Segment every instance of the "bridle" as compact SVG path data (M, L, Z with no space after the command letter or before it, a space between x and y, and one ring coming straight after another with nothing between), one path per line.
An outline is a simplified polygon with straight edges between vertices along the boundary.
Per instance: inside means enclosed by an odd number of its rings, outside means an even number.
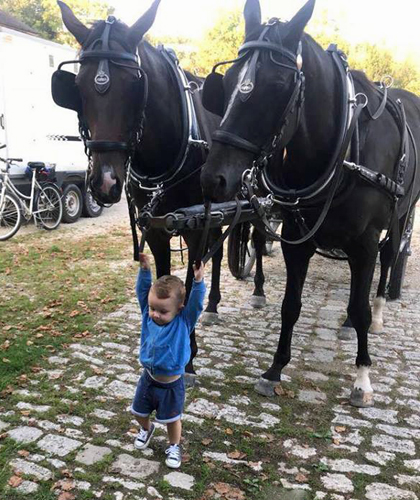
M62 62L57 69L61 70L62 66L67 64L78 63L82 64L88 61L95 60L99 61L97 70L94 79L94 85L95 89L99 94L104 95L109 89L111 85L110 64L123 68L135 70L136 76L135 85L142 88L141 104L138 112L140 118L132 131L128 141L91 140L90 131L83 117L79 115L79 128L81 136L85 146L85 151L90 161L93 152L104 153L102 152L122 151L127 153L127 162L129 162L134 153L136 145L140 142L142 134L148 95L147 75L141 67L137 49L133 52L123 41L118 41L125 48L122 52L111 49L109 44L111 31L116 21L115 16L109 16L105 22L105 26L101 35L82 49L77 60L68 61ZM88 176L91 167L89 162Z
M282 67L294 72L294 86L288 102L276 125L275 132L262 147L236 134L226 131L222 127L213 134L214 141L230 145L251 153L257 156L254 165L262 168L267 165L274 152L278 147L282 148L297 129L299 125L302 105L304 101L305 77L301 69L302 65L302 45L299 41L298 49L296 54L276 43L266 40L266 36L271 28L279 24L280 19L272 19L265 26L257 41L246 42L239 50L239 57L233 61L227 61L219 63L213 68L213 73L218 66L250 59L249 66L242 80L238 85L240 99L244 102L249 99L256 87L256 81L257 65L261 52L269 52L271 62L278 66ZM276 61L275 54L279 54L288 60L288 64ZM293 127L289 127L290 115L295 117Z

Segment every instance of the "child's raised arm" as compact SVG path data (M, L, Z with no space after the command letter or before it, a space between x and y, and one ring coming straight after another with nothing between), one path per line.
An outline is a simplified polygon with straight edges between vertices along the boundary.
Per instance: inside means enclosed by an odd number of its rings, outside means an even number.
M184 310L185 317L186 317L191 329L193 329L203 309L206 287L203 280L204 276L204 265L201 261L200 268L193 264L194 275L194 279L193 284L187 304Z
M148 306L148 296L149 292L152 282L151 270L150 265L150 260L148 256L144 253L140 253L139 258L140 266L136 286L136 292L140 307L143 313Z

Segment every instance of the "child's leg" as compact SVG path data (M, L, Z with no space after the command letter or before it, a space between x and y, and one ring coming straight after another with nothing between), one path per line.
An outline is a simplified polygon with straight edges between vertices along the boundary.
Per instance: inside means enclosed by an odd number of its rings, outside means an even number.
M181 439L181 435L182 429L181 419L179 419L174 422L168 423L167 426L167 430L170 444L179 444Z
M141 417L137 415L133 415L137 421L142 427L144 429L148 431L150 428L150 420L149 416L147 417Z

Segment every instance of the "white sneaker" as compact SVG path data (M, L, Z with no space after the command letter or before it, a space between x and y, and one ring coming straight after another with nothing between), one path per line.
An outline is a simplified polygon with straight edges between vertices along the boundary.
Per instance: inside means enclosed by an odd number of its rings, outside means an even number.
M147 448L155 430L155 428L154 424L151 424L149 430L147 430L141 427L141 428L134 442L135 449L136 448L140 450L145 449Z
M181 447L177 444L173 444L168 447L165 452L167 455L166 461L165 462L168 467L173 468L179 468L181 465L182 460Z

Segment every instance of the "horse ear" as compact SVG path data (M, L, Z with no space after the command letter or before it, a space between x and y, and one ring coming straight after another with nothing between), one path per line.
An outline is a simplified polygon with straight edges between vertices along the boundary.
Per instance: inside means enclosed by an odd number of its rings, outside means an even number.
M261 25L261 11L260 4L259 0L247 0L244 9L245 27L245 31L247 37L253 30Z
M287 34L285 38L292 41L298 42L302 35L304 29L311 18L314 10L316 0L308 0L307 2L289 22L287 25Z
M90 30L80 21L76 17L71 9L65 3L60 0L58 0L57 3L61 10L62 18L64 24L71 34L75 37L78 42L82 45L87 38L89 34Z
M130 43L136 46L139 44L143 37L151 27L153 25L159 5L161 0L155 0L151 6L137 21L130 29L129 38Z

